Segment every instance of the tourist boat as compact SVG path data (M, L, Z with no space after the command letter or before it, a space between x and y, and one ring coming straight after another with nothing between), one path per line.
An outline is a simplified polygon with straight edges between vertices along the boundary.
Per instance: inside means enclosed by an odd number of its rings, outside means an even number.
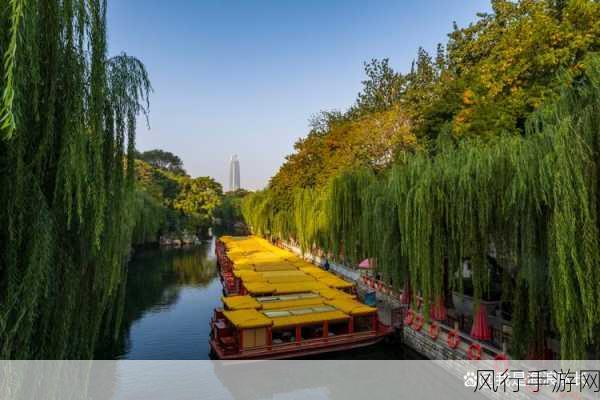
M365 305L356 299L355 285L303 260L292 253L274 246L266 240L254 236L244 237L223 237L217 243L216 249L218 264L224 287L223 307L216 310L212 319L210 344L214 357L221 359L276 359L308 356L321 353L344 350L370 345L379 342L392 331L390 327L380 322L376 308Z
M265 240L254 236L246 237L231 237L227 236L220 239L217 243L216 250L218 264L225 295L247 295L258 296L307 292L318 292L329 288L343 291L349 293L354 293L355 285L342 279L331 273L323 270L287 251L272 245Z
M213 356L219 359L280 359L309 356L324 353L351 349L371 345L383 340L392 331L390 327L381 323L378 318L377 309L363 304L343 292L333 299L327 299L314 292L286 295L257 297L247 296L232 296L223 298L224 309L216 309L211 324L211 335L210 344Z

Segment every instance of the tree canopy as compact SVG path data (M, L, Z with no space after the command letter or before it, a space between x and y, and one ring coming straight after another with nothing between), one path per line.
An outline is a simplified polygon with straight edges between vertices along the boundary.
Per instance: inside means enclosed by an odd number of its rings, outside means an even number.
M513 307L512 320L515 336L511 350L516 357L537 354L547 336L560 338L562 358L584 358L591 347L600 345L597 339L600 317L594 294L600 289L597 269L599 241L598 197L598 120L600 100L600 3L589 0L548 1L542 0L493 0L491 13L479 14L477 21L464 28L454 27L446 44L437 46L435 57L420 48L408 74L395 72L387 59L365 63L365 81L354 105L347 110L322 113L313 118L309 134L300 140L265 190L248 195L241 204L246 221L256 233L299 242L305 250L321 249L334 258L351 263L373 256L384 279L399 288L409 285L424 296L426 313L446 285L463 292L462 263L467 258L473 267L471 282L476 299L482 299L491 291L488 271L489 253L493 247L506 279L505 296Z
M157 168L180 175L186 175L182 160L176 155L170 152L158 149L154 149L137 154L137 158Z
M111 335L118 326L119 310L116 306L122 294L127 259L138 212L134 205L139 203L135 190L134 158L137 116L148 112L148 102L151 86L145 67L139 60L125 54L108 57L106 38L106 2L101 0L10 0L0 4L0 56L1 60L0 103L0 211L0 357L8 358L91 358L97 339L104 334Z
M145 238L149 241L157 241L160 234L178 234L185 230L195 233L203 233L212 225L217 208L221 205L221 200L223 193L221 185L212 178L208 177L200 177L194 178L163 168L154 166L138 158L136 165L137 188L152 198L152 203L157 205L161 211L149 213L148 218L155 217L161 221L153 224L154 228L152 237ZM183 171L183 162L179 168Z

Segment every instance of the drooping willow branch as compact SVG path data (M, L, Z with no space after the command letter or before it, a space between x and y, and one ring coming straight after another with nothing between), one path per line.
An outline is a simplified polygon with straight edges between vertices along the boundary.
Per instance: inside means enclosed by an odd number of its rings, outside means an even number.
M360 168L342 173L323 188L299 188L291 211L276 203L269 190L246 197L243 206L244 216L257 233L298 240L304 249L321 248L345 262L356 263L362 258L373 257L383 277L395 286L408 283L426 299L425 310L441 294L446 283L459 292L463 290L463 263L467 260L472 268L473 293L478 300L486 297L491 287L489 258L493 256L502 265L507 281L514 280L519 296L512 298L516 340L522 340L535 347L554 331L561 340L561 355L566 358L585 358L588 345L599 342L593 333L600 320L598 295L600 279L596 266L600 263L598 230L600 149L600 56L585 59L583 74L565 77L566 84L556 99L530 116L525 137L500 137L487 141L471 140L439 150L435 157L425 153L407 155L389 171L378 175ZM515 346L515 351L524 356L528 346Z
M0 42L0 56L3 60L2 101L0 108L3 135L11 138L0 142L0 203L4 205L0 211L0 357L5 358L90 358L100 336L112 334L118 325L120 312L115 310L125 280L126 264L135 227L135 238L144 237L162 216L154 214L158 207L135 190L133 160L137 114L148 112L148 96L151 90L147 72L141 62L124 54L109 59L106 55L106 0L10 0L10 6L0 9L0 35L10 40Z
M19 29L23 15L23 0L10 0L9 14L9 40L7 48L4 50L2 59L4 84L0 86L2 96L0 103L0 131L4 131L4 138L11 138L16 128L14 112L15 82L15 72Z

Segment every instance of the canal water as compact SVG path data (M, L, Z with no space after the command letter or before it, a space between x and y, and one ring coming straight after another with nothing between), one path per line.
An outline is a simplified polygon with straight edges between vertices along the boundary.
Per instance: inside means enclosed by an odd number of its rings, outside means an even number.
M221 305L222 288L217 272L213 241L186 248L153 249L140 251L129 264L128 277L123 307L123 321L116 339L100 351L96 358L116 359L209 359L209 349L208 342L210 331L209 323L212 315L213 309ZM418 359L418 355L398 344L382 344L371 347L338 353L329 353L318 357L324 359Z

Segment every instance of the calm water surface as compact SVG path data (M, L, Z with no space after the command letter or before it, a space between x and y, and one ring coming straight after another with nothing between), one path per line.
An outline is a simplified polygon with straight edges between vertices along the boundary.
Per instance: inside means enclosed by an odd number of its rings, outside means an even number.
M209 359L209 349L208 342L210 331L209 324L214 308L221 305L222 288L217 272L213 241L197 246L177 249L154 249L142 251L130 262L123 310L124 320L116 340L100 352L97 358L128 359ZM319 357L330 359L410 359L418 357L401 346L380 344L366 348L340 353L330 353Z

